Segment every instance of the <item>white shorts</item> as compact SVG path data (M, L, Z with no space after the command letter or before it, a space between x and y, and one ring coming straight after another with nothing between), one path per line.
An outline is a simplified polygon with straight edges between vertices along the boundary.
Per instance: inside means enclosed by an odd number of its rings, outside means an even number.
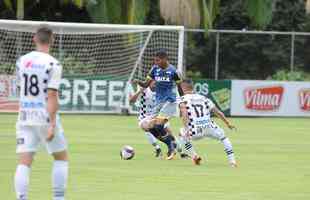
M48 126L44 125L40 126L38 126L16 125L16 136L17 142L16 153L18 153L37 152L40 146L40 145L44 145L49 154L53 154L54 153L63 151L67 149L67 144L66 140L64 136L63 130L60 123L57 123L57 125L55 131L55 135L52 141L48 142L46 141Z
M138 124L140 128L141 127L142 129L142 125L143 123L147 123L151 120L154 119L154 116L152 115L148 116L147 116L144 118L139 120ZM169 128L170 125L168 121L166 124L165 122L164 128Z
M225 139L225 134L223 129L218 126L214 123L213 122L211 126L207 126L207 128L204 128L198 131L193 135L190 136L186 134L186 133L184 129L185 128L181 128L180 132L182 136L192 140L198 140L206 137L218 140L222 140Z

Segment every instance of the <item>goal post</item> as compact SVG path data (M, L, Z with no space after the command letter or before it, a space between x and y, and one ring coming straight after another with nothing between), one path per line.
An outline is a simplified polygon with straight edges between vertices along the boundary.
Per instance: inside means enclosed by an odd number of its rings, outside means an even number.
M15 89L15 63L19 56L26 54L34 49L34 45L32 41L33 35L39 26L44 25L50 26L55 34L55 41L51 50L51 54L60 61L63 67L63 77L60 89L60 108L62 112L85 113L120 113L124 107L130 110L136 110L129 103L128 98L128 94L134 91L130 83L132 79L138 79L143 80L151 68L155 53L160 49L166 49L168 53L170 62L183 74L184 27L180 26L136 25L95 24L28 21L0 20L0 112L12 110L12 106L16 110L17 97Z

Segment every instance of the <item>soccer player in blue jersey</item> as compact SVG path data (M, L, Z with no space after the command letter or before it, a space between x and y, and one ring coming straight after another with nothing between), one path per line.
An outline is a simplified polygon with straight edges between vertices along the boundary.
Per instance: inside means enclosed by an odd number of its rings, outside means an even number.
M165 50L161 50L156 53L155 60L157 65L153 65L153 66L145 82L137 80L135 82L142 87L147 88L155 80L156 105L155 110L155 117L152 119L142 124L142 128L147 131L153 132L157 132L164 136L167 142L172 144L168 151L168 160L172 159L175 155L175 146L173 142L174 139L172 135L166 133L164 128L164 124L168 122L169 118L170 118L176 114L176 106L177 108L175 87L177 84L180 97L183 93L181 87L180 88L181 79L177 72L176 68L168 62L168 55Z

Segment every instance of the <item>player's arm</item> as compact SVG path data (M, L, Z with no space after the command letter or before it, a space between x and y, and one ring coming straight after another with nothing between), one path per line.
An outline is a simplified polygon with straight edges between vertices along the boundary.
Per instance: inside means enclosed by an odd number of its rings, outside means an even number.
M135 80L133 82L144 88L150 87L149 86L155 78L155 67L153 67L150 71L145 81Z
M59 107L58 104L58 91L55 89L50 88L49 90L48 88L47 94L48 98L47 103L47 110L49 114L50 126L54 129L56 126L56 115Z
M181 119L182 119L183 125L186 129L187 126L189 121L188 112L186 106L186 104L184 103L180 103L179 106Z
M177 85L179 96L183 96L184 94L183 89L182 91L181 85L182 79L181 79L179 74L176 72L175 73L173 78Z
M49 124L47 140L50 141L54 138L54 131L56 127L56 115L59 107L58 100L58 91L61 79L62 69L63 68L59 65L57 66L52 68L50 72L49 77L47 93L48 98L47 101L47 109L49 116Z
M20 58L19 58L16 63L16 69L15 74L16 72L16 86L18 88L16 88L18 96L20 93L20 79L21 81L19 69L20 69L20 62L21 64Z
M133 95L131 93L129 96L129 102L132 103L136 102L138 98L142 93L144 89L144 88L141 87L141 88L136 91Z
M140 87L145 88L149 87L149 86L153 80L154 79L152 79L148 77L147 78L145 81L135 80L132 82L138 84Z
M218 117L226 124L229 129L235 129L236 127L232 124L230 122L226 117L223 112L221 112L218 108L214 106L214 108L212 110L213 113Z
M177 83L178 92L181 97L182 95L183 97L184 93L181 87L181 86L180 82L178 85Z

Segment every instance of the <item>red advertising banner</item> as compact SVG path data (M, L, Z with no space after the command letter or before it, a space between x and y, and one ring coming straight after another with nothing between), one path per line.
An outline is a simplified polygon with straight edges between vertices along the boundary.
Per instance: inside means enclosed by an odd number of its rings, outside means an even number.
M248 81L236 80L232 82L232 92L231 111L231 115L236 116L310 116L310 82L295 82L273 81Z
M300 109L304 111L310 111L310 88L308 89L302 89L299 91Z

